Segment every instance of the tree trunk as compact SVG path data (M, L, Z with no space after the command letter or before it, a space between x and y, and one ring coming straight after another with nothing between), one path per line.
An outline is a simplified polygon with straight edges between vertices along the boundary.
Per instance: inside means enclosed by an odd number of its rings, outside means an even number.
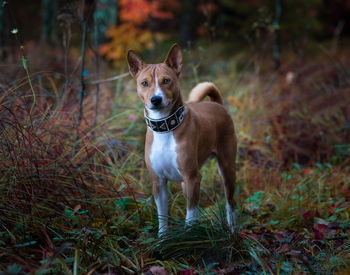
M41 36L42 40L50 44L52 44L55 39L56 31L55 32L57 18L58 10L58 0L42 0L42 23Z
M4 11L4 4L2 3L0 3L0 59L3 60L5 55L4 47L5 45L5 28Z
M186 47L191 45L192 44L196 37L196 30L197 12L198 0L189 1L185 0L183 0L182 7L182 15L180 23L180 42L181 46Z
M92 39L92 45L98 46L105 42L106 38L105 34L107 30L110 25L115 25L117 22L117 6L118 0L96 0L96 5L94 15L93 14L94 19L94 23Z
M275 18L273 24L274 29L273 36L273 50L274 64L275 70L278 70L280 67L280 20L282 7L281 6L281 0L275 0Z

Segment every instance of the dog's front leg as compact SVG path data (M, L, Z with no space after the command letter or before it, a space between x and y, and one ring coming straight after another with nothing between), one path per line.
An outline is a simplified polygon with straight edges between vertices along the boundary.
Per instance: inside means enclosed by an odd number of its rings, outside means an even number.
M200 186L201 176L199 172L197 172L183 177L184 181L182 182L182 186L183 192L185 196L187 204L186 221L186 225L189 225L194 221L198 219L199 213L198 206L199 202Z
M165 233L167 232L168 226L168 201L167 184L167 180L165 179L158 179L153 181L153 192L157 208L158 217L159 225L158 235L159 237Z

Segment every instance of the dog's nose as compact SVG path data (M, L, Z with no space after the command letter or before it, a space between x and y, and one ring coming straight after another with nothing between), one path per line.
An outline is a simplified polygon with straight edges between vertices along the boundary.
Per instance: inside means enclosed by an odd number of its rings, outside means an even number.
M155 106L156 106L160 105L162 101L162 97L160 96L154 95L156 96L152 96L151 101L151 103Z

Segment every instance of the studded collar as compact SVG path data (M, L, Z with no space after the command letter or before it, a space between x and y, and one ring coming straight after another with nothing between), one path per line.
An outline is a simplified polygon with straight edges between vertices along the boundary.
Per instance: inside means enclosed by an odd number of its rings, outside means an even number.
M184 105L181 105L174 113L164 118L160 119L153 119L149 118L145 113L144 115L146 123L146 124L151 130L155 132L164 133L172 131L178 127L182 122L184 119Z

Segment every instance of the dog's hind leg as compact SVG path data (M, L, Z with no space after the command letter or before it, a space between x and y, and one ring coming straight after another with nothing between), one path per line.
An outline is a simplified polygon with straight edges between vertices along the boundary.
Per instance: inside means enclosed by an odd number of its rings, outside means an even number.
M225 194L226 202L226 207L227 221L229 226L233 228L236 223L236 218L234 208L235 210L235 203L234 196L236 176L235 158L236 156L236 147L235 143L228 143L232 146L223 146L219 152L218 151L217 157L219 168L219 173L223 178Z

